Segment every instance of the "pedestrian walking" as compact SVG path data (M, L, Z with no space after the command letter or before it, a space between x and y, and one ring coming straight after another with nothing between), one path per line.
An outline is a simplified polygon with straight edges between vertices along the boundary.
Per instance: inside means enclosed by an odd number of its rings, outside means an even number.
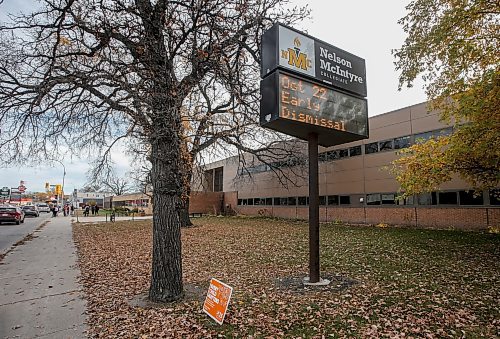
M59 209L57 205L54 205L53 209L52 213L53 211L53 217L57 217L57 212L58 214Z
M96 205L95 208L95 215L98 215L99 209L100 209L98 205Z
M84 216L88 217L89 216L89 212L90 208L87 204L84 208Z
M72 205L70 206L71 216L74 216L74 206Z
M92 215L95 215L95 207L93 204L91 207L91 211Z

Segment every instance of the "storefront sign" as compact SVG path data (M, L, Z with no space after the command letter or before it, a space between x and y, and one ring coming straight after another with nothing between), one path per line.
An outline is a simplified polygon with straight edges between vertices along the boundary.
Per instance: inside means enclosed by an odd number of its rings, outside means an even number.
M10 192L10 189L7 187L3 187L0 191L0 196L9 196Z
M261 81L261 108L260 125L306 140L308 133L313 132L319 135L318 143L323 146L331 146L367 138L368 134L368 116L366 100L331 89L317 82L312 82L279 70Z
M265 77L276 69L280 68L321 82L330 86L344 90L363 97L367 96L365 60L343 50L288 27L277 24L262 35L262 51L261 78Z
M214 278L212 278L209 287L208 291L203 307L203 311L219 324L222 325L225 317L232 293L232 287L229 286Z

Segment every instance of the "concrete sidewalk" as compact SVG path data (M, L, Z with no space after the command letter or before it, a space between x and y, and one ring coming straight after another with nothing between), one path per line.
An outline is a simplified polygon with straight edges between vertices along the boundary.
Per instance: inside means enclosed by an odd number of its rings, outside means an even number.
M86 305L82 297L82 288L77 282L78 273L76 249L72 237L71 218L58 217L51 218L49 223L34 234L34 238L17 247L5 257L0 266L0 338L85 338L85 315Z

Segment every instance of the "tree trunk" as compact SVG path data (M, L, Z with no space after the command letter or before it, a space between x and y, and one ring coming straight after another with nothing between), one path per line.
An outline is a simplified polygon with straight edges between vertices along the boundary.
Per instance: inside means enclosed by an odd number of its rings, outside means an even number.
M189 214L190 195L190 191L192 175L192 167L191 158L188 156L183 164L184 168L183 175L183 180L184 186L183 184L182 206L180 212L181 227L185 227L194 226L190 219Z
M165 130L156 132L158 136L151 138L151 150L153 197L153 243L151 284L149 292L149 299L158 302L167 302L181 299L183 294L180 219L179 212L182 205L182 179L179 140L173 125L168 134Z
M189 212L189 195L188 197L183 199L182 204L182 206L179 213L180 213L180 217L181 227L186 227L193 226L193 224L190 219Z

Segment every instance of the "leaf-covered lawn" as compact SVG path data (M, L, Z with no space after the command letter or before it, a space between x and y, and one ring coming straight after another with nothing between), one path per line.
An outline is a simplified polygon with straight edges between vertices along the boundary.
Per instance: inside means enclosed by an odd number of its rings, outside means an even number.
M74 225L74 237L78 246L82 279L88 303L91 335L97 337L244 337L405 337L493 337L500 336L500 235L479 233L395 228L378 228L325 224L321 226L321 260L322 276L332 279L332 284L325 289L305 289L298 283L308 272L308 228L305 222L256 218L194 218L195 228L182 229L184 282L206 289L212 276L235 288L224 325L218 325L202 312L202 302L191 299L161 307L145 308L130 305L129 300L148 290L150 276L152 233L151 221Z

